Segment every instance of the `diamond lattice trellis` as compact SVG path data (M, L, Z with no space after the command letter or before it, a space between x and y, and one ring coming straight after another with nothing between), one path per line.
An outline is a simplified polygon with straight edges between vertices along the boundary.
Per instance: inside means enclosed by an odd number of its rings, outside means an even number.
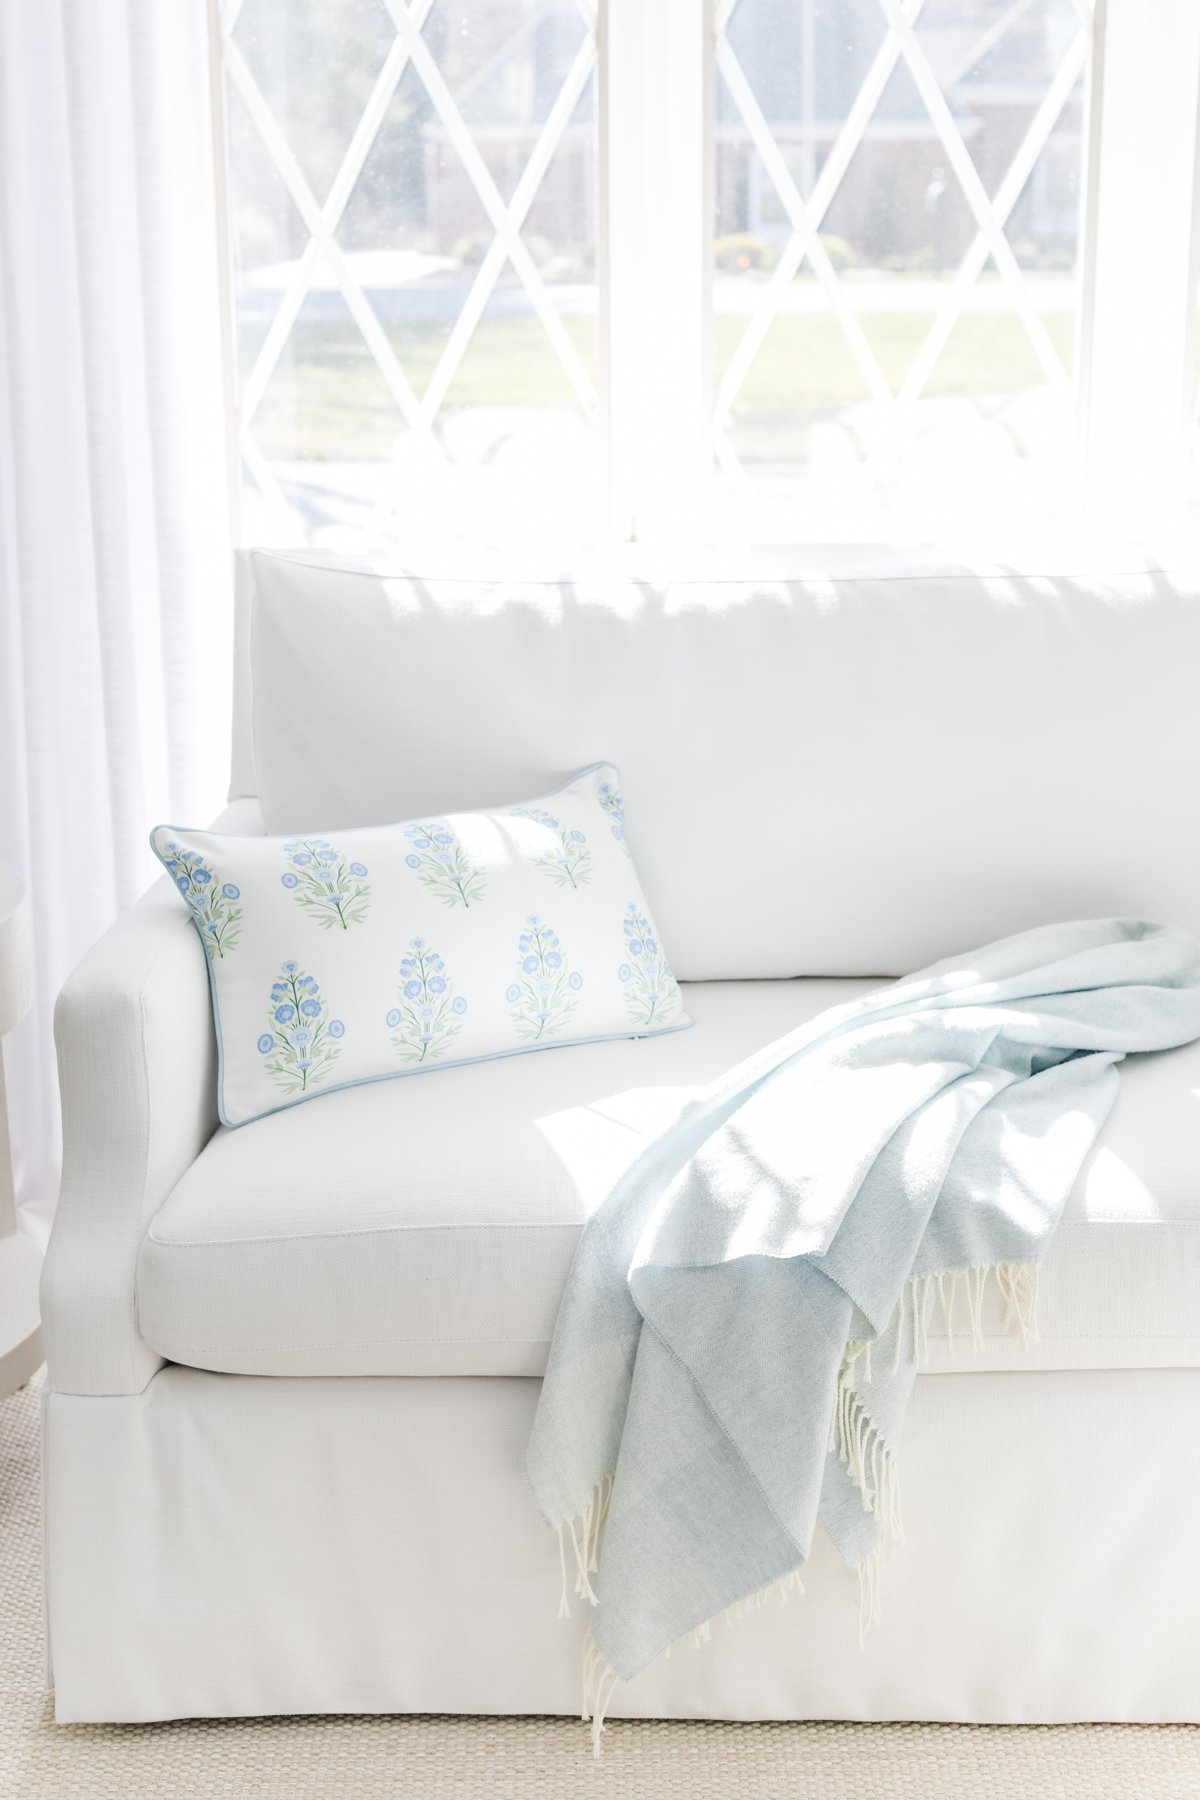
M590 422L597 406L593 377L527 241L528 225L553 163L588 92L597 58L593 0L512 0L491 9L491 24L504 28L492 54L455 82L474 8L455 9L451 0L356 0L368 9L356 37L377 52L373 74L361 55L342 83L351 116L337 120L343 141L332 161L326 141L319 156L305 136L316 129L302 106L288 108L286 83L272 105L253 66L261 37L276 47L304 33L312 9L293 0L225 0L222 15L223 57L229 112L247 120L255 138L254 154L286 193L293 242L298 220L303 248L283 261L265 329L247 334L252 352L243 362L239 409L240 445L245 468L263 497L285 510L286 501L256 428L286 352L296 341L305 313L326 294L341 297L366 353L390 397L396 428L432 467L447 460L444 415L474 341L507 282L532 320L578 412ZM452 295L431 366L416 371L401 334L390 328L346 238L354 199L381 134L399 111L413 123L415 94L424 118L419 151L434 172L451 170L457 209L474 209L462 279ZM523 127L489 125L487 96L545 85L549 74L554 91L516 94ZM377 513L395 499L386 482L379 490ZM511 181L500 179L493 165L501 153ZM313 67L308 73L328 87L328 71ZM238 201L236 165L233 172L235 215Z
M714 421L717 463L734 481L745 481L748 459L737 450L739 406L773 328L796 302L798 276L820 285L820 313L835 324L859 378L871 428L857 447L869 469L901 451L957 326L984 300L1020 326L1043 384L1066 387L1067 367L1039 305L1035 281L1020 260L1010 234L1014 213L1069 105L1081 93L1092 33L1087 0L902 0L838 0L837 16L839 55L856 28L871 50L862 79L825 118L808 92L807 192L788 133L759 91L772 85L771 58L761 58L757 84L735 46L739 23L756 26L766 41L787 10L791 27L809 25L804 54L814 57L816 0L722 0L718 7L717 70L727 117L726 137L745 137L787 225L774 267L741 309L747 317L719 374ZM938 160L937 188L967 208L972 232L951 273L939 272L921 328L898 370L896 346L885 361L869 327L887 307L881 287L855 282L836 266L825 233L872 133L890 130L903 153L922 135ZM972 147L969 115L988 106L1007 106L1008 152L1002 168L984 168ZM1040 35L1036 79L1013 53L1032 24ZM895 304L917 316L900 282L893 282ZM978 285L986 270L999 291L981 296ZM894 99L902 81L908 89L908 108Z
M284 508L289 413L321 379L327 401L347 369L355 376L336 413L350 435L393 433L392 479L376 483L377 517L397 500L402 454L408 479L461 459L453 428L464 394L486 391L494 365L476 368L495 324L523 308L525 356L540 355L577 418L591 420L597 407L585 336L564 315L561 280L533 250L531 222L580 120L593 154L594 0L341 0L337 0L225 0L222 22L229 119L270 194L254 224L275 259L239 295L241 448L258 491ZM720 467L740 482L756 459L740 436L751 389L762 384L773 334L800 309L826 330L816 352L848 373L865 405L840 412L868 471L896 462L930 393L956 393L947 371L963 323L987 312L1022 342L1031 385L1066 389L1066 343L1047 326L1046 285L1035 280L1015 240L1024 198L1042 177L1049 147L1082 88L1091 30L1085 0L717 0L718 159L730 134L739 135L783 227L772 269L740 295L719 374L714 433ZM970 234L926 288L923 317L910 288L870 286L847 273L835 254L839 215L852 188L872 185L863 157L886 135L922 134ZM453 296L417 351L389 313L389 282L365 275L363 253L404 244L403 228L364 238L360 210L375 189L384 146L403 126L430 168L454 173L464 225ZM833 103L808 110L805 143L747 47L743 24L751 16L811 33L802 54L833 92ZM1008 133L1002 165L983 155L971 111L1008 105L1021 127ZM511 130L497 160L495 92L514 78L545 90L516 102L524 129ZM286 53L308 33L318 50L296 79L271 79L269 48ZM1005 57L1033 29L1039 34L1036 82ZM461 42L515 19L507 38L464 60ZM341 364L309 353L336 313ZM530 33L555 30L554 54L537 64L522 52ZM891 291L907 306L904 332L883 328ZM320 444L312 455L349 465L368 455ZM836 26L820 41L810 27L822 15ZM986 396L962 395L984 413ZM859 64L846 53L856 34Z

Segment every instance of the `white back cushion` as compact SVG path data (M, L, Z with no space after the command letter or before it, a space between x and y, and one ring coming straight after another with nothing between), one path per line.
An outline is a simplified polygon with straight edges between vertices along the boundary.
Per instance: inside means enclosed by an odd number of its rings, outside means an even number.
M972 575L651 585L630 580L542 583L425 580L256 552L251 556L254 752L266 830L276 833L349 826L507 803L554 786L584 764L612 760L621 771L631 847L678 978L891 975L1041 922L1095 914L1143 914L1200 931L1200 589L1192 576L1140 573L1082 580Z

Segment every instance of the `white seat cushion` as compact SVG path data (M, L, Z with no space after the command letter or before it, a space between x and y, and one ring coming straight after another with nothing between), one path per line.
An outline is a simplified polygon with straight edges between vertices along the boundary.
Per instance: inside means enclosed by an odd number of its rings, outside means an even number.
M138 1275L139 1326L147 1343L170 1360L211 1370L280 1375L540 1375L580 1227L649 1137L665 1126L689 1095L745 1054L826 1007L869 989L866 981L798 980L688 984L683 997L697 1024L691 1032L430 1072L419 1081L377 1084L330 1094L311 1105L216 1134L154 1218L142 1247ZM1200 1045L1125 1063L1117 1105L1083 1171L1042 1271L1041 1342L1027 1352L1004 1335L994 1293L983 1354L934 1344L933 1366L988 1369L1200 1366Z

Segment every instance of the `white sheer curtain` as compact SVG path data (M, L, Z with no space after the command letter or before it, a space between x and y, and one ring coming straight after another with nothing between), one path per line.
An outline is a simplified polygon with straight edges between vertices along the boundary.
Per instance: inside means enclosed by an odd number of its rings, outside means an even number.
M203 0L0 0L0 855L25 875L35 923L36 1011L5 1045L20 1207L33 1234L43 1236L56 1192L58 1127L51 1027L53 996L75 960L154 874L145 832L157 820L205 821L220 803L227 747L230 574L206 10Z

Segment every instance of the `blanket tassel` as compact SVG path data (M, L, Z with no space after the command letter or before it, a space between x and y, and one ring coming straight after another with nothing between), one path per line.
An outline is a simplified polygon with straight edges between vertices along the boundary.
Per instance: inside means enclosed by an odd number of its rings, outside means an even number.
M860 1644L880 1616L879 1575L881 1565L904 1541L896 1462L857 1389L857 1383L871 1384L870 1340L853 1340L848 1344L840 1372L830 1431L830 1452L838 1455L861 1499L864 1511L876 1515L879 1532L877 1547L857 1568L860 1593L859 1624ZM955 1312L960 1282L965 1293L968 1328L973 1349L981 1352L985 1343L983 1317L988 1280L994 1276L1004 1308L1004 1328L1027 1346L1037 1341L1038 1267L1034 1264L1011 1261L990 1265L977 1265L915 1276L902 1288L892 1323L896 1338L892 1372L897 1374L906 1353L918 1369L929 1362L928 1316L931 1293L936 1292L946 1338L952 1347L957 1338Z
M569 1536L575 1563L574 1594L594 1607L598 1602L589 1576L597 1572L600 1544L612 1497L612 1476L607 1476L595 1485L587 1506L581 1512L557 1527L561 1582L558 1618L566 1618L571 1615L567 1589L568 1580L566 1540Z
M859 1584L859 1616L858 1633L860 1650L864 1647L867 1634L870 1628L878 1623L881 1617L879 1591L880 1552L876 1550L859 1563L856 1570Z
M886 1558L904 1542L904 1535L900 1505L898 1473L892 1453L853 1384L853 1363L848 1360L844 1365L839 1380L834 1426L835 1438L830 1447L846 1467L852 1484L859 1492L863 1510L876 1515L879 1531L879 1549Z
M609 1666L596 1646L589 1629L584 1641L582 1668L582 1720L591 1722L591 1738L595 1760L601 1760L601 1739L612 1698L621 1678ZM803 1596L805 1591L799 1570L795 1570L769 1586L733 1604L717 1616L729 1627L742 1618L771 1604L787 1605L793 1594ZM696 1627L692 1635L693 1646L699 1648L711 1642L713 1618ZM669 1647L663 1654L669 1658L671 1653Z
M583 1653L583 1689L582 1716L584 1722L591 1720L591 1737L594 1760L601 1760L601 1737L604 1730L608 1708L619 1679L617 1673L611 1669L595 1645L589 1630L585 1639Z
M994 1277L1003 1307L1003 1330L1026 1346L1037 1342L1038 1265L1008 1260L994 1264L965 1266L911 1278L902 1290L891 1325L897 1333L892 1373L897 1373L906 1350L918 1368L929 1362L928 1319L930 1295L936 1291L942 1334L952 1353L961 1337L956 1313L960 1289L966 1301L966 1329L973 1350L980 1353L985 1347L984 1312L988 1284ZM861 1346L851 1343L846 1356L850 1358Z

